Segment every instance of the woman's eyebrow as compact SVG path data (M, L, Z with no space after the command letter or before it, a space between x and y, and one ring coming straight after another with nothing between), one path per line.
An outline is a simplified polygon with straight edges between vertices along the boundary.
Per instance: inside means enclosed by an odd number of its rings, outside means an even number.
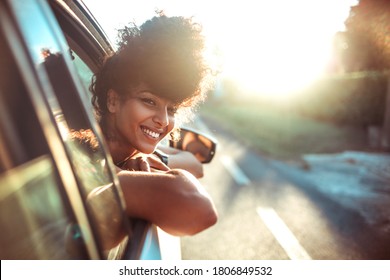
M141 90L136 92L136 94L142 94L144 93L149 94L158 99L164 101L168 103L168 106L178 108L179 106L180 105L170 100L165 98L166 97L159 96L159 95L154 93L153 91L145 89L146 90Z
M145 93L150 94L154 96L159 97L158 95L154 93L150 90L144 89L146 90L141 90L136 92L136 94L141 94Z

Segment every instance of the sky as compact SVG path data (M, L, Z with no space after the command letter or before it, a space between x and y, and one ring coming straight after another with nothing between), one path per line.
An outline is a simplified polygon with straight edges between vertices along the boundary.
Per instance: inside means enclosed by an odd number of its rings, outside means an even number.
M322 74L330 56L332 37L338 31L344 30L344 22L349 15L350 6L356 5L357 0L225 0L152 0L146 1L116 0L110 0L108 6L106 1L90 0L83 0L98 20L114 44L116 40L116 29L133 21L139 25L155 15L155 10L163 10L169 16L191 16L203 26L203 30L206 37L210 62L218 68L223 70L221 75L233 79L243 87L250 91L282 97L305 86L315 80Z

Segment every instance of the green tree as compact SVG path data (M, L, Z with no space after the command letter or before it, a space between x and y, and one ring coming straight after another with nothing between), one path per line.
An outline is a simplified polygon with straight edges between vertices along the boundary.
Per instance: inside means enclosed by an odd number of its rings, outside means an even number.
M344 61L351 65L345 65L345 69L353 71L362 70L379 70L390 69L390 0L360 0L358 4L351 7L350 14L345 23L346 28L345 37L345 44L346 48L344 52L345 57Z
M350 14L345 23L346 31L343 37L344 39L345 52L340 55L342 63L346 63L346 65L342 65L346 71L375 70L390 70L390 0L360 0L357 5L351 7ZM382 147L390 150L390 76L388 76L388 82L386 104L386 108L383 123L382 135L381 139Z

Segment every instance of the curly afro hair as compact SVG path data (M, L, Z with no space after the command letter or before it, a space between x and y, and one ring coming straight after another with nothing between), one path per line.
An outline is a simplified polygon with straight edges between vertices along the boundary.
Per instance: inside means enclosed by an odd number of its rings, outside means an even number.
M174 103L179 108L185 107L189 109L204 99L204 93L203 86L208 69L203 59L204 39L201 33L201 27L190 18L178 17L169 17L162 15L152 18L139 27L135 25L127 26L119 30L118 49L114 54L106 59L101 68L94 76L91 86L91 90L93 94L92 101L98 116L103 117L107 112L107 92L112 89L124 96L133 88L143 83L149 86L153 93Z

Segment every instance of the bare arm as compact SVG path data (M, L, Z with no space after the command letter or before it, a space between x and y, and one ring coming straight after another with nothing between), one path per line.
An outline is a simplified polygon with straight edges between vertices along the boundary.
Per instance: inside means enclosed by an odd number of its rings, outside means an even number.
M165 146L160 146L157 148L159 149L168 155L169 155L168 165L171 169L175 169L177 168L186 170L193 174L196 178L200 178L203 177L203 166L201 162L197 160L197 159L192 153Z
M168 233L179 236L186 235L192 235L206 229L216 223L217 219L217 214L213 202L207 193L195 177L188 172L183 170L170 170L172 171L154 173L135 171L137 172L125 171L120 171L118 175L127 207L127 214L131 217L141 218L150 221L158 226Z
M122 169L131 170L144 170L142 171L158 170L167 171L171 169L183 169L189 172L197 178L203 177L203 166L192 153L168 147L158 147L161 151L169 156L168 161L168 166L163 163L156 154L145 154L139 153L134 156L125 163L122 167ZM145 164L148 164L150 170L147 170ZM143 164L143 167L139 166Z

